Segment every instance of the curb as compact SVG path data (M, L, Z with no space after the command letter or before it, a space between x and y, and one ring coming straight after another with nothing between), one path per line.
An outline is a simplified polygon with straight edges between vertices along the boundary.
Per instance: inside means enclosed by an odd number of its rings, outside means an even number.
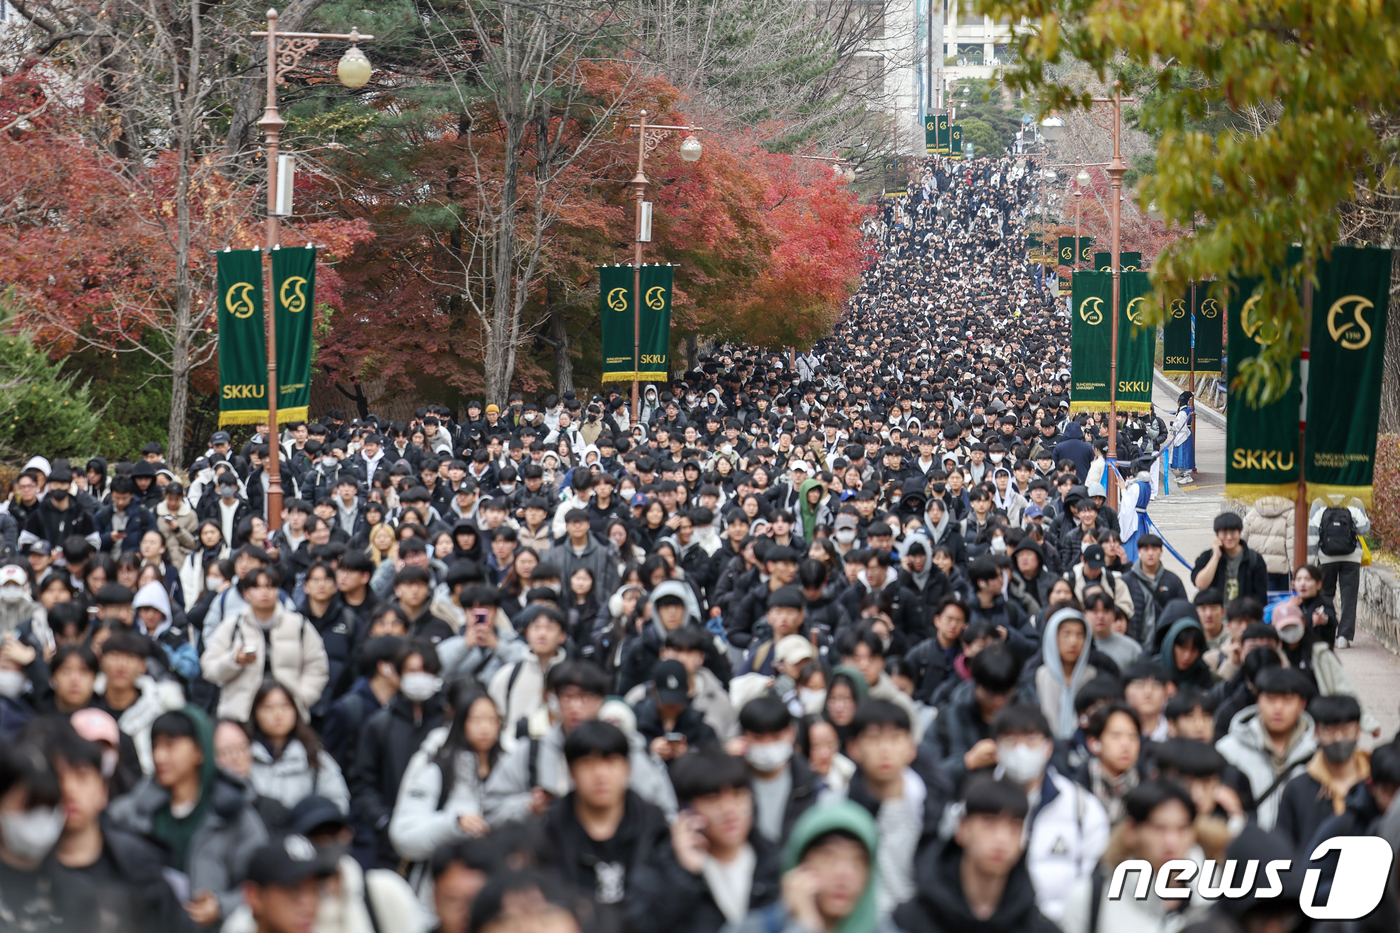
M1226 416L1221 414L1212 408L1197 400L1196 405L1197 415L1222 430L1226 429ZM1154 382L1157 386L1170 393L1173 397L1178 396L1183 390L1160 372L1154 368Z

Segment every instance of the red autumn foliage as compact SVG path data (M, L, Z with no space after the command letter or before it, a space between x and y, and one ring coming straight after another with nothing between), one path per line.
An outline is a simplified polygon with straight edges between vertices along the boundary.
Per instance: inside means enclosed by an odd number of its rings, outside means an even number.
M704 157L693 164L679 158L679 135L662 138L647 157L648 197L655 206L652 242L645 247L644 261L677 263L672 336L678 344L688 333L781 346L808 346L832 325L864 261L858 228L865 209L825 163L769 153L761 145L762 129L737 135L714 127L701 133ZM322 195L326 210L369 220L376 235L343 264L348 310L360 326L333 328L320 357L337 378L386 377L393 388L478 393L485 329L462 296L462 255L471 245L470 221L491 204L501 153L489 110L472 111L470 140L459 132L459 118L442 119L401 164L409 174L387 187L370 164L346 164L346 173L376 189L373 199ZM660 78L628 83L625 72L613 66L587 70L588 90L603 110L614 106L619 117L601 128L577 121L552 127L577 148L591 131L594 137L545 195L553 217L529 289L513 388L528 390L551 382L552 350L529 341L553 311L565 313L580 358L579 379L597 370L597 264L632 261L634 206L626 183L636 170L637 135L627 126L644 107L650 124L692 124L679 104L680 92ZM521 188L527 212L537 191L533 183L532 138L523 142Z
M86 132L97 102L95 96L72 104L69 90L50 99L43 79L32 72L22 72L0 81L0 125L47 105L0 139L0 205L0 278L23 300L25 318L57 359L88 340L114 347L141 342L156 332L170 335L175 305L177 153L167 150L136 172L116 159ZM212 162L198 162L193 169L189 205L193 221L189 261L194 290L196 348L213 340L215 251L225 247L244 248L264 245L263 227L253 215L255 194L233 185ZM368 223L337 219L284 227L283 244L293 246L314 242L324 247L327 260L349 252L372 236ZM334 265L323 265L317 280L316 304L340 308L342 283ZM213 359L193 376L196 388L213 392L217 368Z

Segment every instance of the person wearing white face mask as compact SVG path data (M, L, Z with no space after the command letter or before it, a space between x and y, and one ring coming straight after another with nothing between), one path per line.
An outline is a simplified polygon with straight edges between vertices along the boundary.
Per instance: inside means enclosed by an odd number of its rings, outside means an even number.
M65 820L60 779L39 748L26 742L7 746L0 753L0 908L7 917L23 918L25 925L12 928L39 931L82 930L97 929L99 916L97 898L91 890L70 890L71 886L57 886L63 872L48 857L63 832Z
M833 539L837 551L843 558L859 545L857 544L859 521L857 516L852 514L843 512L836 517L834 526Z
M777 845L788 838L797 819L817 802L822 782L801 757L794 757L796 731L792 716L786 705L776 696L763 695L748 702L740 711L739 721L742 734L726 745L731 754L742 754L749 766L754 803L754 825L762 836Z
M8 564L0 568L0 635L17 632L27 622L30 633L37 643L52 644L52 637L46 619L46 612L40 604L32 598L29 583L29 575L23 567L16 564Z
M1028 704L1015 704L1002 709L992 720L992 735L997 747L995 777L1008 779L1024 788L1030 800L1030 814L1026 828L1026 861L1036 893L1037 907L1049 918L1058 921L1064 911L1066 895L1079 879L1089 876L1108 846L1110 825L1105 809L1094 795L1057 771L1050 761L1054 746L1049 723L1042 712Z
M152 882L153 868L163 864L167 855L152 842L101 819L110 802L108 780L115 770L117 751L103 740L89 740L82 729L58 722L47 744L47 756L58 774L62 793L63 831L54 849L54 859L69 877L78 876L89 882L103 913L95 929L123 933L158 929L185 911L168 883ZM95 727L115 739L116 723L99 711L91 708L84 713L106 718L105 727ZM94 723L90 718L84 728L90 731ZM64 901L74 892L63 889Z

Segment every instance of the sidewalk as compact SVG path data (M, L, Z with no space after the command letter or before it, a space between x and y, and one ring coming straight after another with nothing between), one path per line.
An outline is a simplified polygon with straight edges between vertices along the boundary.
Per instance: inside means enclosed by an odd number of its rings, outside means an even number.
M1212 521L1222 508L1224 490L1225 430L1198 416L1196 441L1197 471L1195 483L1182 487L1173 487L1169 495L1153 501L1149 509L1150 515L1168 541L1190 562L1213 541ZM1347 674L1362 703L1382 725L1382 740L1387 740L1400 729L1400 699L1393 687L1400 680L1400 660L1368 633L1358 629L1357 638L1352 647L1337 652ZM1167 421L1176 406L1176 399L1157 386L1154 390L1154 401ZM1196 591L1189 579L1190 570L1168 554L1165 565L1181 577L1190 595Z

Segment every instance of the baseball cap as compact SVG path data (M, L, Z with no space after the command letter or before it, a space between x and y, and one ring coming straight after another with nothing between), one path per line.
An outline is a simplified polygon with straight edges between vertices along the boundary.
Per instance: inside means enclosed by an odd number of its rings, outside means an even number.
M1031 519L1043 517L1044 511L1039 505L1031 504L1024 510L1024 516Z
M651 679L657 692L657 702L662 705L682 705L688 701L688 674L683 664L676 660L661 660L653 667Z
M1104 551L1101 545L1096 544L1092 544L1083 552L1083 561L1086 567L1100 569L1105 566L1105 558Z
M104 742L115 748L120 745L121 735L117 722L110 714L100 709L89 707L74 712L70 718L71 724L79 736L90 742Z
M53 550L53 545L47 540L41 539L30 543L27 547L27 553L32 554L37 554L43 556L49 556Z
M336 805L324 796L312 794L299 801L291 810L288 816L287 826L290 832L305 836L314 835L319 830L339 829L349 825L346 817Z
M13 564L8 564L0 568L0 585L12 584L11 585L27 586L29 581L26 571L20 566Z
M798 459L799 460L793 460L789 465L789 470L800 470L804 472L810 473L812 472L806 461Z
M210 444L231 443L231 436L228 432L220 430L213 433L210 438Z
M848 530L853 530L858 528L858 521L855 516L847 514L841 514L836 517L834 527L835 531Z
M1271 616L1271 623L1277 630L1292 625L1304 625L1304 620L1301 609L1293 603L1288 601L1284 601L1274 605ZM0 570L0 582L4 582L3 570Z
M778 643L775 653L777 660L787 666L791 666L816 657L816 652L810 641L797 633L783 637Z
M289 834L276 841L263 845L252 854L247 873L247 880L255 885L287 887L297 885L310 878L327 878L336 874L338 861L334 853L320 851L303 835Z

